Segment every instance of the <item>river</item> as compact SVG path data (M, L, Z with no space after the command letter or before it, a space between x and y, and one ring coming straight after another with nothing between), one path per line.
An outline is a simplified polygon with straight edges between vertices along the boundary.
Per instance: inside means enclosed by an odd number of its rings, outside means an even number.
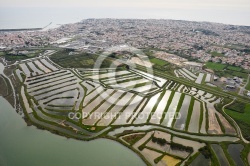
M145 165L144 163L133 151L114 141L106 139L99 139L87 142L70 139L56 135L44 130L40 130L33 126L28 127L22 118L20 117L6 100L0 96L0 161L0 165L3 166L41 166L52 166L58 165L62 166L77 165L89 165L93 166L100 165L110 165L108 166L117 165L122 166L141 165Z

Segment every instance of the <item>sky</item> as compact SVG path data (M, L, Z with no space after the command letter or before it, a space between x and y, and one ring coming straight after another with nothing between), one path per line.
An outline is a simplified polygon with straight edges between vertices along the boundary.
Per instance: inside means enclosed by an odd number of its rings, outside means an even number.
M82 10L82 13L78 12L78 16L84 18L140 18L171 19L175 19L197 21L206 21L224 23L228 24L243 25L250 25L250 0L122 0L124 1L118 0L0 0L0 9L14 8L17 12L20 8L20 14L22 14L22 8L48 8L45 10L53 10L53 11L72 8L72 9L77 8L75 11L81 10L81 9L86 11L85 14ZM4 13L0 11L0 20L9 13Z

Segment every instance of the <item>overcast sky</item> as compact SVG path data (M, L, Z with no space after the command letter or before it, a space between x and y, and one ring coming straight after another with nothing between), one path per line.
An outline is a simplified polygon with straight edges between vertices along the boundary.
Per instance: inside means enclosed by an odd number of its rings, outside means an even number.
M229 9L227 10L234 9L247 9L247 7L250 11L250 0L126 0L122 1L118 0L0 0L1 3L1 7L9 6L22 7L58 7L114 7L129 7L152 8L188 8L192 9L201 8L214 8Z
M250 0L122 0L124 1L116 0L0 0L0 8L17 7L23 8L24 7L46 7L71 8L75 7L82 8L89 11L84 14L83 13L84 17L98 18L102 17L123 18L154 18L177 19L185 20L204 21L218 22L230 24L245 25L250 25Z

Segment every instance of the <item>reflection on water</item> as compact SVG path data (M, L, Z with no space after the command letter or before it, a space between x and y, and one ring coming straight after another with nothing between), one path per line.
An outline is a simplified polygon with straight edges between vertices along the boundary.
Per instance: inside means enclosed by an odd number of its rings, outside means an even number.
M7 101L0 97L0 162L0 166L17 166L15 165L26 166L42 165L51 166L58 165L62 166L75 165L122 165L126 166L135 165L145 165L143 161L134 153L129 149L116 142L105 139L100 139L87 142L70 139L55 135L47 131L38 130L34 127L27 127L24 121L14 110Z

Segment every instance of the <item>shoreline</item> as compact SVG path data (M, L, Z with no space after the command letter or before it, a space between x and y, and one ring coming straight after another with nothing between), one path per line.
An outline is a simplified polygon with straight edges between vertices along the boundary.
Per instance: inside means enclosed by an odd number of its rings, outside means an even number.
M24 31L37 31L47 29L45 28L51 29L49 28L48 27L53 23L51 22L45 26L41 28L4 28L0 29L0 32L9 32Z

